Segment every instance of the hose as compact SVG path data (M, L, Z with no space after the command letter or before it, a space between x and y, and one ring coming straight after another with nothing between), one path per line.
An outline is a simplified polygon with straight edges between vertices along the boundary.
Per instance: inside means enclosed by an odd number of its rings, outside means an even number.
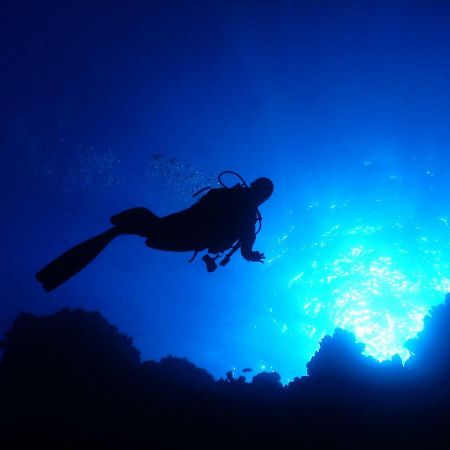
M218 180L219 184L223 187L228 188L228 187L222 180L223 175L224 175L228 174L233 175L239 179L244 187L248 188L249 187L241 175L234 171L228 170L221 172L218 176Z

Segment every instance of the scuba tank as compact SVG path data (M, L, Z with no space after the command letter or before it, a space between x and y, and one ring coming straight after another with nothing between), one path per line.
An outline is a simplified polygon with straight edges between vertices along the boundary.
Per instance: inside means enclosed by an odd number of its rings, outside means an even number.
M237 172L229 170L224 170L218 176L218 183L223 188L230 189L230 186L227 186L222 179L224 175L232 175L239 179L241 186L247 189L250 188L242 176ZM215 256L211 256L207 254L202 257L202 259L206 265L207 271L210 273L215 271L218 267L216 261L224 254L219 254ZM220 266L226 266L230 262L231 258L241 247L241 243L238 239L219 263ZM262 225L262 216L258 208L257 211L257 215L256 219L258 223L258 227L255 233L257 235L261 231ZM193 196L194 198L203 193L212 189L209 185L197 191ZM188 262L193 262L198 253L197 250Z

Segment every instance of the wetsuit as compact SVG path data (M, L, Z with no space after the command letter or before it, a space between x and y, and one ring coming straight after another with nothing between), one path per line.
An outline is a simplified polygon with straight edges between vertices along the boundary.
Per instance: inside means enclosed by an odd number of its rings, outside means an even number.
M242 245L242 253L245 258L250 255L255 238L255 226L257 215L257 207L252 203L248 190L240 185L230 188L211 189L197 202L189 208L173 214L155 220L148 228L146 245L155 249L175 251L199 251L207 249L211 253L220 253L231 247L238 239Z

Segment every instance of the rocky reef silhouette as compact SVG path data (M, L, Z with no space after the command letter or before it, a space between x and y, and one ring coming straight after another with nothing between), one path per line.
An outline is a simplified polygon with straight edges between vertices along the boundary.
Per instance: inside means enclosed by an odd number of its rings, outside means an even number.
M282 386L279 373L258 372L248 384L243 376L236 378L229 372L217 382L206 370L197 367L186 359L169 356L158 361L142 361L131 339L105 320L100 313L66 309L45 317L23 314L19 315L1 343L3 354L0 366L0 428L3 448L51 448L66 449L93 448L124 449L255 448L312 448L373 449L450 448L450 298L448 294L445 303L432 309L425 321L425 329L405 345L413 354L404 367L398 357L382 363L362 355L364 348L351 334L339 329L322 340L320 347L307 366L307 375Z

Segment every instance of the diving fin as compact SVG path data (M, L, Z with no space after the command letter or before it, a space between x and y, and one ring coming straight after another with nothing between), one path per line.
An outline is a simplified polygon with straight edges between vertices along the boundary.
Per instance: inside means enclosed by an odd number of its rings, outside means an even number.
M51 291L69 279L94 260L109 243L116 237L123 234L121 230L115 227L81 243L70 249L58 257L34 275L38 281L42 283L43 287L47 292Z

